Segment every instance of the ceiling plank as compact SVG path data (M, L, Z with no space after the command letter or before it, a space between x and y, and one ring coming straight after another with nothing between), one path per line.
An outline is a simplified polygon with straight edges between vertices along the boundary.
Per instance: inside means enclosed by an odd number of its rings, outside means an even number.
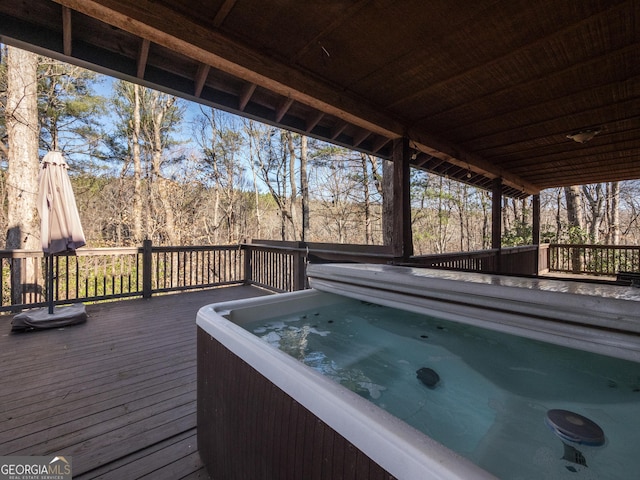
M312 46L320 45L320 40L328 35L339 26L344 23L364 7L372 1L370 0L361 0L349 6L347 10L336 16L332 22L313 37L290 59L291 63L295 63L307 53Z
M597 22L599 16L606 15L619 10L622 11L626 8L624 4L618 4L604 10L598 15L594 15L572 24L561 30L555 31L550 35L538 38L531 42L510 51L506 54L494 59L489 62L475 66L452 77L447 78L436 84L427 85L424 89L414 91L408 96L397 99L386 107L389 108L395 108L413 101L422 96L428 91L446 84L450 84L457 80L466 78L479 71L485 71L490 70L511 58L516 58L523 55L530 50L535 50L544 49L550 42L571 34L582 27Z
M481 118L474 118L470 123L475 124L481 120L494 121L499 120L506 115L520 114L531 108L549 106L548 111L553 111L553 105L564 99L571 97L577 100L581 98L596 98L611 89L611 85L604 76L600 79L602 83L598 85L590 85L588 89L558 92L551 90L543 104L539 98L532 99L528 104L515 108L501 99L520 96L520 92L532 91L539 85L560 84L563 78L567 78L569 83L574 82L574 78L584 71L598 71L604 69L611 57L618 58L620 62L629 62L632 66L640 48L640 44L636 43L618 50L593 58L554 72L548 76L540 77L515 85L511 85L483 96L478 97L473 100L416 120L416 124L428 119L431 123L440 123L442 119L448 116L456 116L465 111L485 111L486 115ZM632 88L638 84L637 74L623 82L614 82L622 91L626 83ZM446 132L437 132L448 135L469 128L469 121L457 123L454 129ZM486 105L507 105L511 108L504 112L486 109Z

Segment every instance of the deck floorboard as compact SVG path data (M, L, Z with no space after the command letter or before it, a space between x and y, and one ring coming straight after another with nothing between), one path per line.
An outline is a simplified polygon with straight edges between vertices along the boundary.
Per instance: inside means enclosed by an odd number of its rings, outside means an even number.
M192 480L209 478L203 467L197 450L196 431L196 314L201 305L268 294L261 289L242 286L113 302L87 306L88 321L84 324L65 328L23 333L10 333L10 316L0 317L0 455L63 455L72 458L74 479L177 479Z

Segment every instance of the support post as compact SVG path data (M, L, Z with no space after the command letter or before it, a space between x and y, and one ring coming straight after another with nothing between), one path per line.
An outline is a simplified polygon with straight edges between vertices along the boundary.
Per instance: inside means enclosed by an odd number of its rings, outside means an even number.
M307 286L306 273L307 255L305 249L308 247L304 241L298 242L298 247L294 254L294 259L293 263L294 267L293 278L293 291L304 290Z
M501 248L502 226L502 178L496 178L493 180L492 191L492 241L491 248L497 250L495 268L497 273L501 273Z
M50 253L46 253L47 263L47 294L48 314L53 315L54 311L54 301L55 303L54 294L54 255Z
M253 248L249 244L249 240L242 245L242 249L244 253L244 285L251 285L252 281L252 264Z
M532 244L537 246L537 251L535 265L535 275L539 274L540 270L540 264L539 260L540 252L540 224L541 226L540 218L541 214L540 203L540 194L532 195Z
M413 245L411 225L410 178L410 161L411 151L408 138L404 137L393 141L393 151L392 155L393 165L393 231L392 246L393 256L398 260L407 261L413 254Z
M143 298L151 298L152 294L152 267L153 263L152 258L152 241L147 239L143 241L142 255L143 254L142 264Z

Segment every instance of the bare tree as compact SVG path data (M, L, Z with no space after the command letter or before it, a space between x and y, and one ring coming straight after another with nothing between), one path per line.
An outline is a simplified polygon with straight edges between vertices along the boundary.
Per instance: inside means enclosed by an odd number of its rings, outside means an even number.
M620 182L611 182L607 184L607 218L609 226L607 232L607 244L618 245L620 241Z
M297 212L296 214L297 206L297 187L295 169L296 161L296 157L294 143L294 134L291 132L286 132L286 136L288 149L289 173L290 192L289 201L290 220L294 234L294 239L298 238L297 231Z
M175 126L180 114L174 106L177 98L155 91L149 91L148 116L148 124L146 132L146 145L150 148L151 158L151 174L152 184L155 185L164 215L164 230L170 245L180 245L180 235L175 226L173 206L170 197L170 182L164 175L162 168L165 160L164 155L170 144L168 132Z
M245 142L240 129L224 114L217 110L212 109L208 112L202 110L201 121L202 150L204 157L201 169L205 175L207 183L213 182L214 208L212 223L216 233L214 238L218 238L218 231L226 230L226 239L229 244L238 240L238 220L241 216L245 218L242 190L244 186L244 169L240 161L240 154ZM259 200L256 196L255 201Z
M373 156L369 156L369 160L371 164L374 185L378 193L382 198L382 241L384 245L391 245L393 236L393 161L383 160L381 168L377 158Z
M302 135L301 137L300 158L300 174L301 196L302 223L301 234L301 241L307 241L307 237L309 233L310 225L310 209L309 186L307 169L308 161L308 140L306 136Z
M273 127L260 127L254 122L249 122L247 130L256 148L252 151L255 155L254 161L257 167L257 174L266 186L277 205L280 213L280 236L282 240L290 239L287 226L291 226L292 238L298 238L296 225L291 213L291 205L288 188L290 171L290 152L287 134Z
M363 201L365 232L365 244L371 244L373 239L372 230L371 205L371 199L369 189L369 179L368 164L370 163L367 159L368 155L360 152L361 169L363 192Z
M586 200L586 219L586 223L588 234L588 240L592 243L598 243L600 238L601 226L604 216L603 210L605 202L605 193L603 188L603 184L594 184L592 185L582 185L582 191L583 195Z
M7 51L7 96L5 110L5 119L8 141L7 202L8 206L6 248L11 249L40 249L39 219L37 209L38 172L39 168L38 153L38 142L39 134L37 100L37 75L38 59L37 55L10 46ZM35 272L30 264L26 271L12 271L12 294L14 303L18 303L25 285L36 283Z
M130 213L127 217L131 224L131 242L135 244L141 243L149 230L146 225L146 217L143 213L143 178L144 172L141 146L142 142L142 102L143 88L136 84L120 81L114 84L114 94L111 102L119 121L117 125L118 132L111 136L110 147L114 151L113 155L123 162L120 176L121 184L129 186L132 190ZM130 184L127 180L128 172L131 165L133 166L133 180ZM119 147L118 137L124 139L126 147ZM124 212L128 210L126 202L121 204L119 208Z
M132 155L134 180L133 185L132 213L133 219L133 240L135 244L141 243L143 239L143 231L142 190L142 167L141 148L140 144L141 140L141 117L140 86L136 84L131 86L133 100L132 104L131 133L130 138Z
M580 186L569 186L564 188L566 203L566 212L570 231L569 235L571 243L584 243L585 222L584 220Z

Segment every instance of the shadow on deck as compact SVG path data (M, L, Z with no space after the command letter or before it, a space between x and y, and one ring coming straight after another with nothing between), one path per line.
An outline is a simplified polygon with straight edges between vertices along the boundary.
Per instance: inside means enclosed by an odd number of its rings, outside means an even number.
M10 317L1 317L0 344L0 455L61 455L73 457L73 479L209 479L197 452L196 435L196 313L201 305L268 294L262 289L242 286L154 297L148 300L129 300L87 306L88 320L86 324L65 328L18 334L10 333Z

